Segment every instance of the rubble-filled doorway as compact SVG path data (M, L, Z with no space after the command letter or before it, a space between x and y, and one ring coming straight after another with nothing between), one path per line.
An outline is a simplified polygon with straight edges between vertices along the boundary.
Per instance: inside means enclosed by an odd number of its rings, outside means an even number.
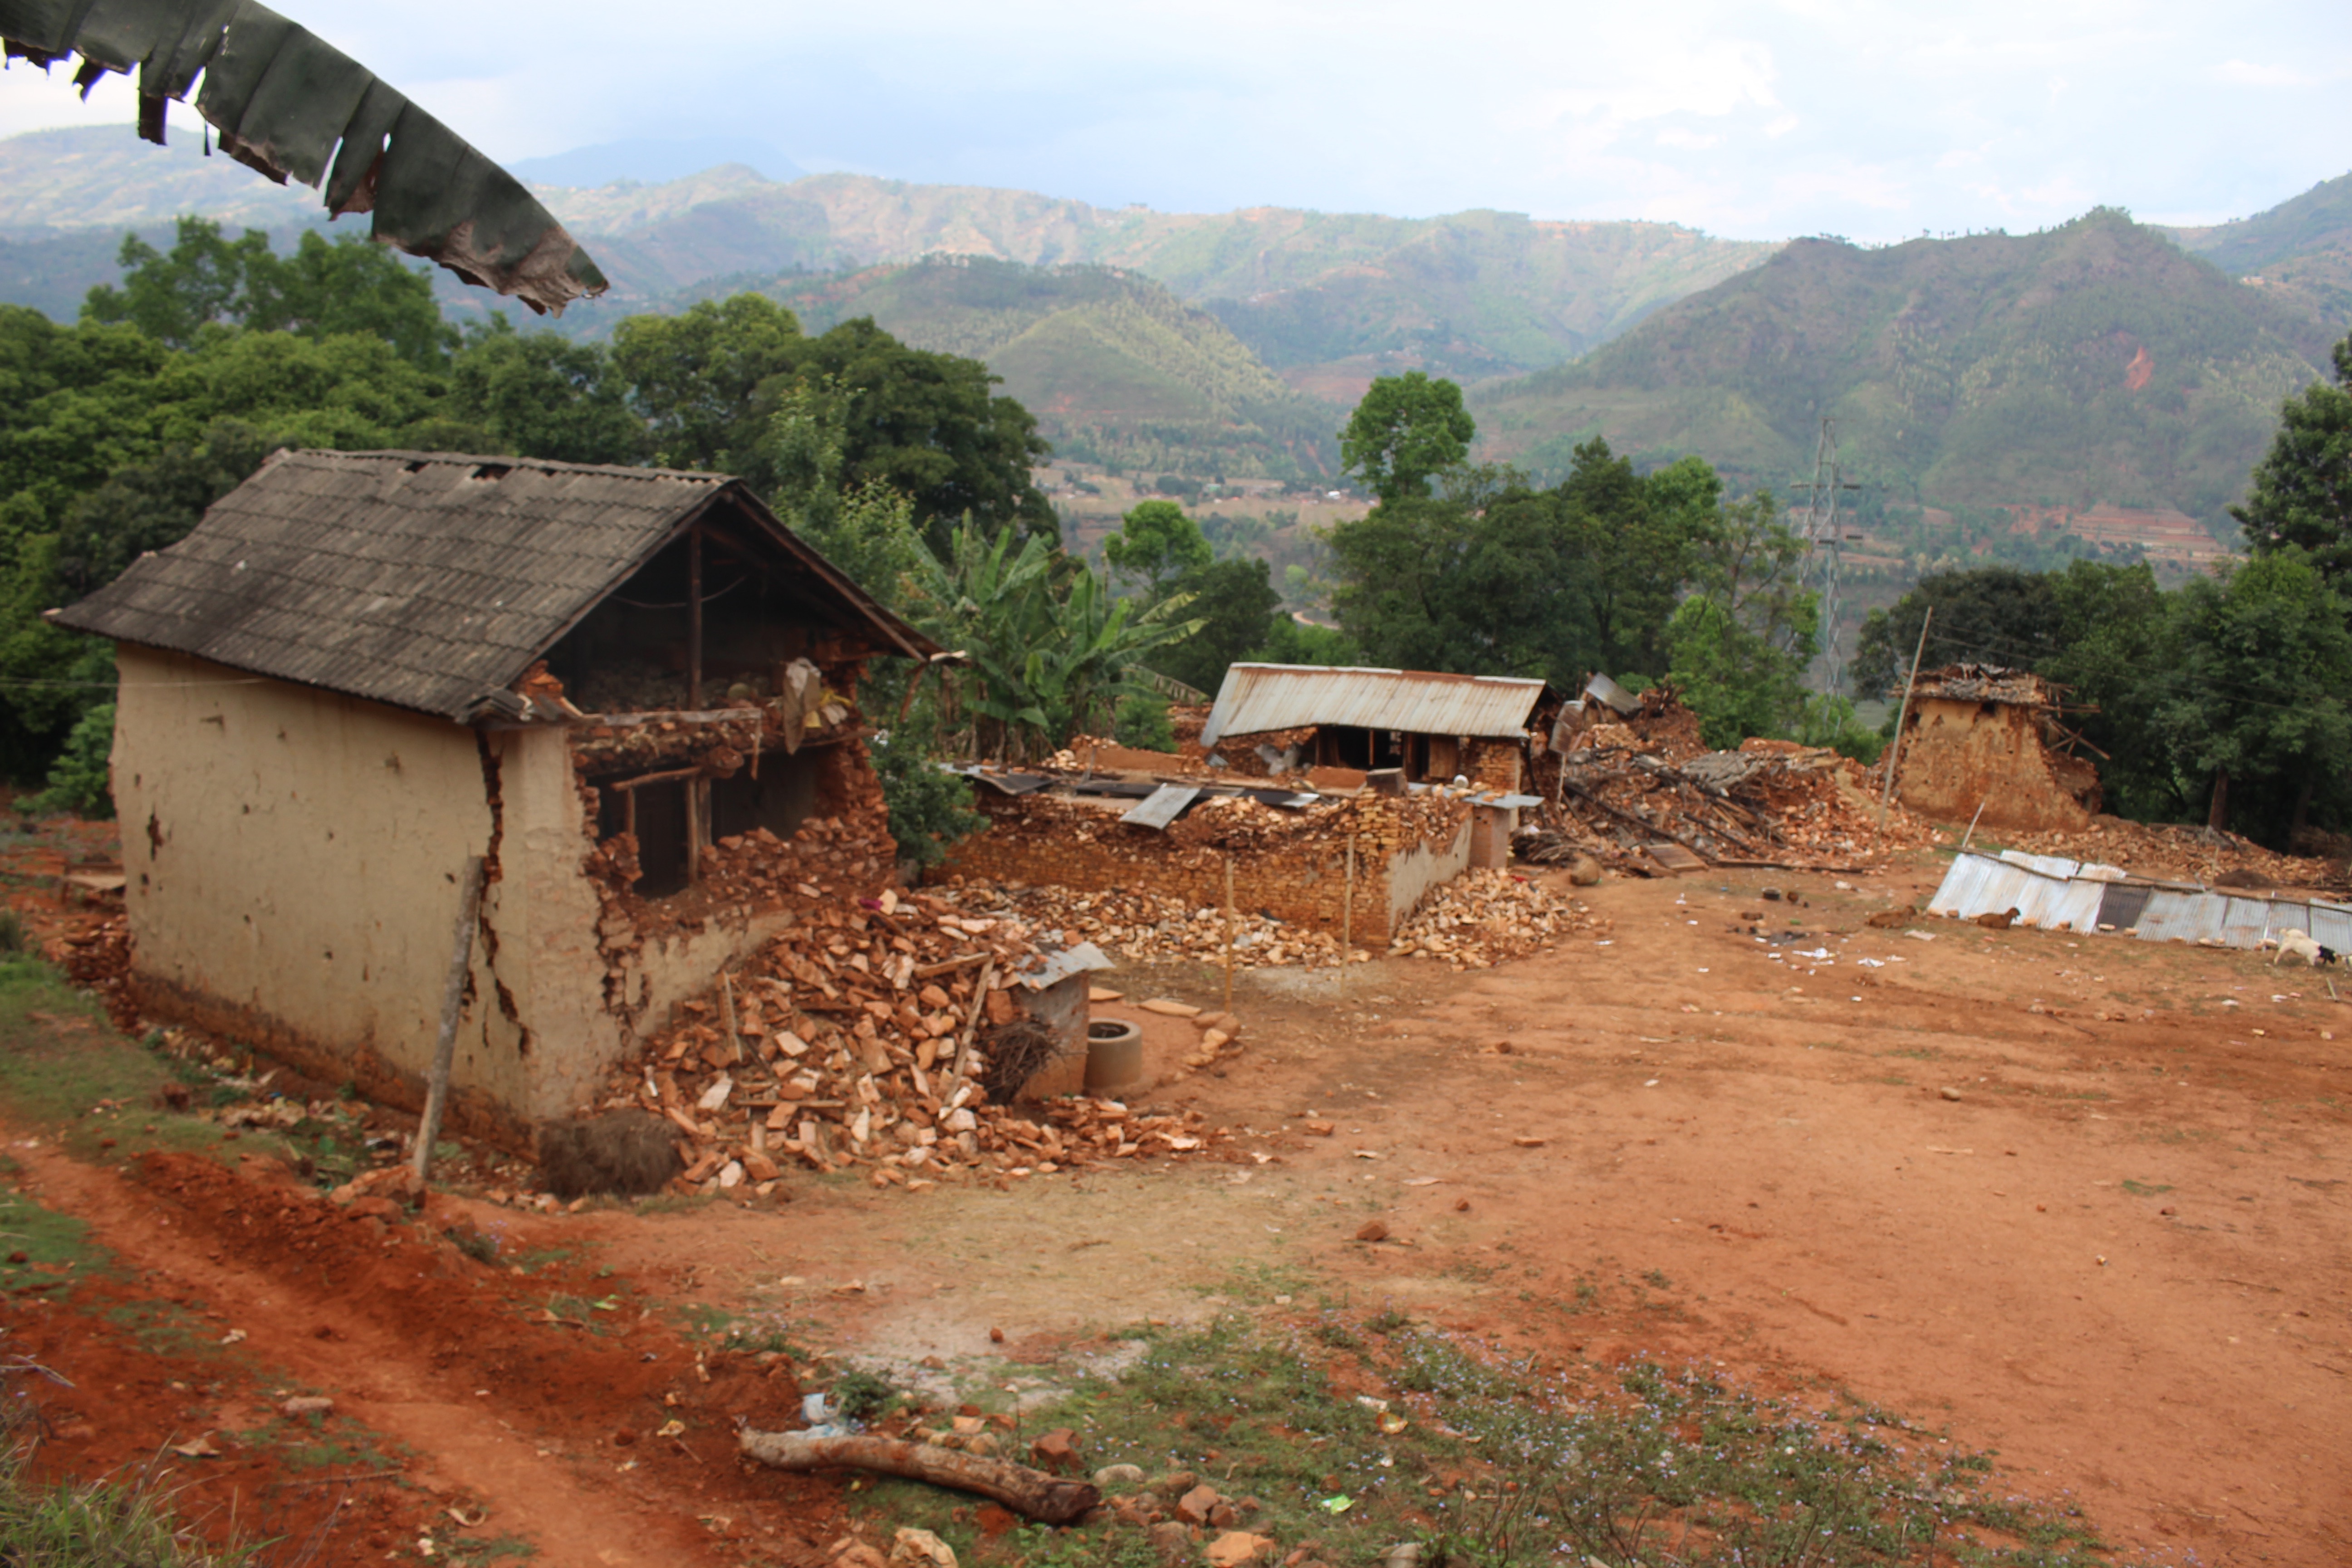
M722 838L763 827L779 837L789 837L804 821L819 813L820 752L806 749L793 755L769 754L761 760L759 776L753 777L749 770L713 781L710 789L712 837Z

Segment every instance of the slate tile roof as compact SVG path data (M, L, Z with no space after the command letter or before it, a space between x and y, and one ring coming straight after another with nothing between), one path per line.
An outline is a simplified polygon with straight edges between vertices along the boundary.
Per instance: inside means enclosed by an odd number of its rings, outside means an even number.
M113 583L51 617L58 626L202 658L226 666L440 715L462 722L514 710L506 689L570 627L699 514L724 510L735 533L762 538L802 570L804 601L820 620L863 631L874 645L925 658L938 650L790 533L740 480L716 474L435 453L299 451L282 453L212 509L186 540L142 557Z

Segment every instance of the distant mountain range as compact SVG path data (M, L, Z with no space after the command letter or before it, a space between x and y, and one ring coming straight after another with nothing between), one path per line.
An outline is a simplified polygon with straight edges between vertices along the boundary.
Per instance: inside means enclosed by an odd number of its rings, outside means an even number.
M1556 471L1577 439L1595 432L1649 458L1696 449L1748 484L1808 475L1819 415L1839 416L1847 462L1886 497L1917 504L2095 500L2179 508L2217 527L2274 422L2278 399L2320 373L2328 342L2352 325L2352 174L2256 216L2209 228L2158 230L2105 212L2042 235L1916 241L1883 249L1721 240L1673 224L1550 222L1489 211L1416 220L1265 207L1208 216L1107 208L1029 193L822 174L781 183L782 159L745 147L739 158L679 178L539 188L615 281L613 295L569 311L558 330L599 336L622 317L748 288L792 304L814 329L864 313L916 345L978 355L1004 378L1070 458L1198 475L1328 474L1338 425L1373 375L1418 367L1471 385L1487 453ZM312 192L276 187L184 135L156 150L117 125L0 139L0 297L69 320L89 286L110 279L122 229L163 237L182 211L284 233L321 221ZM724 148L681 142L596 148L516 165L528 176L655 175ZM491 309L489 297L439 275L445 306L460 317Z
M2321 376L2334 332L2305 307L2233 279L2123 213L2101 211L2041 235L1916 241L1875 250L1822 239L1794 242L1760 267L1662 310L1580 362L1480 389L1472 403L1491 451L1544 469L1559 466L1576 441L1600 432L1643 458L1699 451L1739 481L1776 487L1811 472L1820 418L1834 416L1847 474L1880 498L1935 505L2174 506L2218 529L2275 427L2280 399Z

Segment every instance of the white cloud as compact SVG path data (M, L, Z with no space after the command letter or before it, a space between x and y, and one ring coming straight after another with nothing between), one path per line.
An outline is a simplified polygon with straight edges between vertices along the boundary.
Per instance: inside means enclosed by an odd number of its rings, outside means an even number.
M1439 9L1396 0L1137 0L1118 7L1076 0L888 0L818 8L727 0L654 15L617 0L574 0L562 26L470 0L282 0L285 7L499 157L516 158L624 139L752 136L803 163L1185 210L1274 204L1418 214L1486 205L1559 217L1645 215L1762 238L1827 230L1858 237L2059 221L2098 201L2149 211L2252 212L2340 172L2352 137L2352 10L2337 0L2281 0L2233 9L2194 0L1662 0L1637 7L1561 7L1553 0L1467 0ZM85 109L59 74L47 81L20 64L0 79L0 132L131 118L128 90L110 82Z

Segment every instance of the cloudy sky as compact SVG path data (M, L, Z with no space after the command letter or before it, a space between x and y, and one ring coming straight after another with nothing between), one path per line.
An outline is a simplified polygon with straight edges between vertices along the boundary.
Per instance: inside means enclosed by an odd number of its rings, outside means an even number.
M1652 0L1646 4L1283 0L1087 3L1066 0L871 0L857 5L706 0L663 7L582 0L551 10L432 0L275 0L503 161L621 142L604 162L657 174L729 150L775 173L839 169L1187 211L1273 204L1415 216L1488 206L1553 218L1654 217L1745 238L1825 233L1877 240L1984 227L2031 229L2105 203L2157 222L2202 222L2254 213L2352 167L2352 6L2342 0ZM0 132L130 118L128 89L112 81L88 104L20 64L0 79Z

